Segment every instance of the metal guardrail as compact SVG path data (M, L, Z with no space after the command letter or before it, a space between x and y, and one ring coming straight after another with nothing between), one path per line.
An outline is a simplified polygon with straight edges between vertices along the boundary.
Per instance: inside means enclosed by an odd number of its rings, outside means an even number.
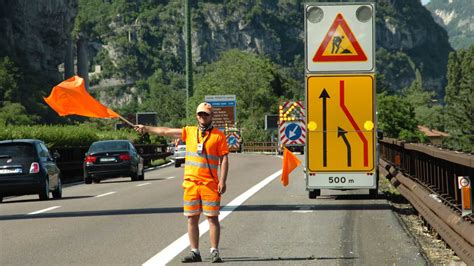
M439 194L446 204L455 209L460 215L461 211L461 193L457 186L457 180L458 176L469 176L472 185L474 178L474 155L457 153L453 151L445 150L421 144L406 143L391 139L384 139L380 141L380 154L381 158L389 162L400 170L405 174L413 178L418 182L434 193Z
M380 140L380 149L381 157L379 169L382 174L389 179L400 192L415 208L429 224L467 265L474 265L474 216L461 217L461 198L460 191L457 187L457 176L469 176L472 184L473 175L474 155L461 154L424 145L406 143L391 139Z
M274 142L244 142L242 145L242 151L245 152L270 152L277 153L278 143Z

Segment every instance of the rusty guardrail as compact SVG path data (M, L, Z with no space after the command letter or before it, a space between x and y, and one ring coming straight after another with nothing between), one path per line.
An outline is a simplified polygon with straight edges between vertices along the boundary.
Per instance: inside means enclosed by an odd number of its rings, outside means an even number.
M242 145L242 151L245 152L271 152L276 153L277 151L278 144L275 142L244 142Z
M457 176L469 176L472 185L474 178L474 156L469 154L463 154L437 148L421 144L406 143L391 139L384 139L380 141L380 157L385 160L392 163L396 167L409 176L416 179L417 182L423 185L434 193L439 194L443 201L452 208L456 209L459 214L461 213L461 193L457 186Z
M381 157L379 167L380 172L389 179L400 192L415 208L431 226L455 252L455 253L469 265L474 265L474 216L461 217L461 198L460 191L457 187L457 176L469 176L472 184L474 156L467 154L461 154L420 144L410 144L391 139L380 140L380 153Z

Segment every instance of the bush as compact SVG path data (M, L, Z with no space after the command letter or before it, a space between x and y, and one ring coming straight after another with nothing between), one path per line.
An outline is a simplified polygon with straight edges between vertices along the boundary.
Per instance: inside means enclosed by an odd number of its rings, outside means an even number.
M127 139L136 144L151 143L165 143L163 138L157 137L152 137L152 138L141 136L131 129L111 130L101 130L84 125L70 126L54 126L41 125L37 126L6 126L0 129L0 140L17 139L38 139L44 141L49 148L64 147L89 146L92 142L100 140L117 139Z

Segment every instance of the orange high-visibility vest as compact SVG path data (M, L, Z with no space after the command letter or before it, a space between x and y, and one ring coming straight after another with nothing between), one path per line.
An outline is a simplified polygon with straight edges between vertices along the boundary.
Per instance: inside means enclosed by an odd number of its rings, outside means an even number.
M214 182L218 183L218 174L217 170L219 167L219 158L229 153L229 151L226 138L223 132L215 128L206 132L204 137L202 137L197 126L188 126L183 128L182 134L182 138L186 143L186 150L185 163L184 178L185 180L202 182L203 184L207 184L214 181ZM203 144L203 149L201 153L198 153L198 145L199 143Z

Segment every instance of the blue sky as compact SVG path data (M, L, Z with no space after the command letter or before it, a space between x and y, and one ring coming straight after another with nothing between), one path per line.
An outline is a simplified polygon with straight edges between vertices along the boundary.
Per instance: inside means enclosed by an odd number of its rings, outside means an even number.
M429 0L421 0L422 4L425 5L431 1Z

